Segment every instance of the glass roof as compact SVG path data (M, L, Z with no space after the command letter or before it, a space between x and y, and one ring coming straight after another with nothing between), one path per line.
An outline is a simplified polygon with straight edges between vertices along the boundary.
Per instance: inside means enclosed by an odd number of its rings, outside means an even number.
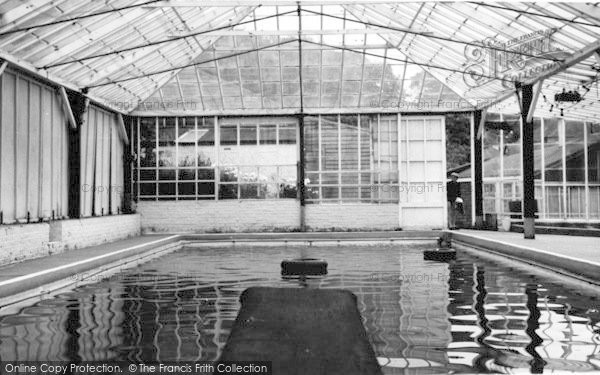
M224 36L217 41L210 50L204 52L196 62L211 61L181 70L178 74L138 106L137 111L166 112L226 110L279 109L300 109L300 79L298 42L292 39L280 37ZM450 101L453 106L449 110L455 109L460 105L464 109L473 107L416 65L397 63L387 57L400 55L397 51L388 47L385 42L377 44L377 48L351 50L342 50L303 42L302 51L302 85L303 107L307 110L345 108L355 108L385 111L428 109L437 110ZM214 60L223 56L231 56L242 50L254 49L286 41L290 42L273 49L266 49ZM365 51L381 57L368 56L360 52Z
M172 0L168 1L136 0L77 1L59 0L0 0L0 58L75 90L84 90L93 99L125 112L135 111L268 113L273 112L297 112L300 107L299 51L302 46L302 101L306 111L451 111L489 108L494 111L519 112L514 93L515 82L536 82L544 76L537 116L566 116L586 119L597 118L600 111L598 88L600 33L600 8L597 3L558 3L394 2L344 0L333 3L303 0L299 18L295 1L265 0L260 5L248 0ZM580 92L584 99L576 103L555 102L554 95L564 90Z

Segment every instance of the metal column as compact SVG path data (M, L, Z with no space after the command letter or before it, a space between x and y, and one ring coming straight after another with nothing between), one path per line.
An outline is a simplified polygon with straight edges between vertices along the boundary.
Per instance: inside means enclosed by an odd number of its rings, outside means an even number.
M298 1L297 12L299 24L298 34L299 68L299 78L300 110L298 115L299 133L299 154L298 177L298 195L300 202L300 229L302 232L306 231L305 206L305 150L304 127L303 89L302 70L302 22L300 1L299 3Z
M482 119L483 115L481 110L474 111L474 123L476 134L477 134L474 141L474 174L473 178L475 197L475 228L480 229L484 228L483 209L483 166L482 149L483 131L480 127L484 126Z
M535 209L536 209L534 177L534 139L533 122L529 113L532 109L532 104L534 101L534 96L533 85L517 85L517 93L520 87L521 93L521 114L523 121L522 144L523 186L523 201L522 208L524 224L524 239L535 239Z

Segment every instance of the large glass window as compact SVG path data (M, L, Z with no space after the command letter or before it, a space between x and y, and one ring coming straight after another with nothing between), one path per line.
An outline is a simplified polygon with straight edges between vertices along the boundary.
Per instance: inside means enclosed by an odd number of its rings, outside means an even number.
M500 177L501 165L500 166L501 146L501 123L502 119L500 115L496 114L487 114L483 137L483 177Z
M600 219L600 123L587 123L586 126L587 150L587 161L589 193L589 201L588 205L589 209L589 217L592 219Z
M534 165L536 184L536 197L540 220L592 220L600 218L600 126L597 124L559 118L533 118L534 134ZM484 211L510 214L510 201L522 201L520 170L522 156L520 136L517 125L518 116L502 115L493 115L492 120L487 122L488 128L493 128L493 124L498 117L503 119L500 123L500 140L496 143L496 137L493 131L487 130L484 138L485 154L484 170L490 171L485 175L484 198ZM502 173L497 177L491 170L501 166ZM497 143L502 149L501 157L495 157Z
M343 202L388 203L399 202L398 151L398 116L370 115L323 115L316 117L306 117L305 122L305 141L306 175L307 180L306 197L309 202Z
M503 149L502 151L504 160L503 163L503 177L516 177L521 175L521 164L522 160L521 153L521 119L520 115L503 115L502 140L502 145Z
M169 117L165 118L140 118L137 125L140 129L138 178L139 198L144 200L257 199L296 198L297 163L296 126L294 120L282 118L221 118L216 127L214 117ZM220 137L219 145L215 143L215 133Z
M564 137L562 122L555 118L546 118L544 121L544 158L545 178L546 182L559 182L563 181L562 173L563 169L562 164L562 152Z
M566 180L572 182L579 182L583 183L585 179L584 130L584 123L577 121L565 121L565 134L566 172Z

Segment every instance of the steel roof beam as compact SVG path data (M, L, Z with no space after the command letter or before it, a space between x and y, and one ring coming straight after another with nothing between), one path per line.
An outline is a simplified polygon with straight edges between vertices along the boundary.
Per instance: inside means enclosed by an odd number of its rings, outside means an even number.
M258 6L254 6L252 7L248 7L232 18L232 26L237 23L241 21L250 15ZM167 75L162 84L158 85L158 90L167 83L169 82L172 77L179 73L183 69L179 69L174 71ZM192 62L198 58L212 45L217 41L215 40L210 44L190 58L188 61ZM149 92L146 97L141 99L138 104L142 102L153 95L155 91L153 92ZM233 11L237 14L237 9Z
M272 6L298 6L298 4L305 6L338 5L365 4L365 3L374 4L382 4L389 3L389 1L375 0L326 0L328 1L319 0L264 0L258 3L254 0L202 0L202 2L186 0L171 0L147 5L143 7L156 8L183 7L225 7L248 6L255 6L259 5L263 7Z
M392 34L401 33L403 32L386 29L370 27L366 29L337 29L315 30L302 30L301 35L355 35L378 34ZM298 34L298 30L242 30L238 29L236 30L228 30L208 32L201 35L231 36L292 36L296 37ZM188 34L182 34L180 35L172 35L172 37L183 37Z
M144 15L146 12L140 9L134 9L133 11L129 12L125 15L121 15L118 19L113 22L103 24L99 27L91 31L87 31L88 33L85 38L78 39L77 41L70 43L52 53L49 54L36 62L39 67L43 67L51 62L57 62L69 56L81 48L85 47L91 43L98 43L101 39L114 32L120 28L127 25L132 21Z
M27 16L28 20L29 19L38 15L44 11L44 7L50 4L54 3L54 0L29 0L21 3L17 6L11 9L4 11L0 16L0 29L10 26L14 26L19 23L17 21L22 18Z

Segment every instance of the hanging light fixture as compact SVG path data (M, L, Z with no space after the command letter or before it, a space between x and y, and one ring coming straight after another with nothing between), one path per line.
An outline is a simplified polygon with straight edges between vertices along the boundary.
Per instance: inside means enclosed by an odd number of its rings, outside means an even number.
M556 93L554 98L555 102L579 102L583 99L582 98L578 91L571 91L571 90L567 92L565 88L564 87L561 93Z

